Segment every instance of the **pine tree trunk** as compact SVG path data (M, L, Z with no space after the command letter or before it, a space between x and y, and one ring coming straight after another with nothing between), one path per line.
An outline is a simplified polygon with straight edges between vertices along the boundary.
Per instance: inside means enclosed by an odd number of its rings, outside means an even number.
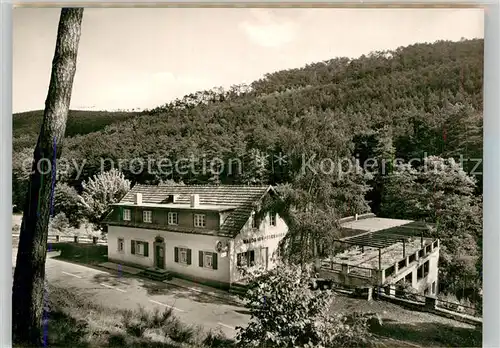
M41 130L34 153L34 161L22 221L13 286L13 338L14 344L22 346L40 346L44 295L45 266L47 246L48 227L51 204L56 159L60 157L71 96L73 81L75 73L78 47L80 37L83 8L62 8L60 17L55 52L52 64L52 71Z

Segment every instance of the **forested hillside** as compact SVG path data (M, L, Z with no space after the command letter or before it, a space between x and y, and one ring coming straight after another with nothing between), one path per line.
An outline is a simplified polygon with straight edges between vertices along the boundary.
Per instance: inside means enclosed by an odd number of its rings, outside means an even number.
M139 114L136 112L118 112L96 111L86 111L70 110L66 130L66 137L72 137L81 134L85 134L101 130L110 124L126 120ZM14 152L28 146L33 146L39 133L43 117L43 110L39 110L13 114L13 122Z
M215 180L225 183L267 182L275 184L297 180L305 159L316 154L315 160L356 156L362 163L365 159L379 156L381 147L393 148L395 157L406 159L428 155L482 158L482 96L483 40L468 40L460 42L437 42L433 44L418 44L388 52L375 52L357 59L337 58L303 67L269 74L248 86L236 86L230 91L211 91L199 92L144 113L138 118L135 113L72 112L69 117L64 157L85 164L83 175L77 178L74 172L68 179L76 186L99 171L101 158L126 161L134 158L169 159L173 161L193 155L199 159L203 155L209 161L215 156L225 160L226 165L232 157L243 160L242 171L225 169ZM17 164L34 144L42 115L41 111L14 115L14 160ZM148 173L124 165L125 175L134 182L157 181L161 179L182 180L187 183L211 182L215 179L209 174L171 174L157 169L157 163L153 163ZM254 164L255 153L270 153L265 168ZM286 162L274 163L272 154L286 154ZM369 196L376 211L378 206L377 191ZM23 203L14 201L19 208Z

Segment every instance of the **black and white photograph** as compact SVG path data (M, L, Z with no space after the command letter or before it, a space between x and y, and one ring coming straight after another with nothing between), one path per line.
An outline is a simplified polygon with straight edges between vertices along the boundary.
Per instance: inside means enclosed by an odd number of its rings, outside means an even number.
M435 8L179 7L136 8L18 7L12 13L12 338L14 347L298 348L366 347L483 347L483 135L484 11L480 8Z

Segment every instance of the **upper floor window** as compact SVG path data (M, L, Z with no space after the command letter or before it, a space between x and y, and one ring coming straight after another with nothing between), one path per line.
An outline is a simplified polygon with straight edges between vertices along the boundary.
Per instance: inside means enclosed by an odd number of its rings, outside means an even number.
M143 211L143 222L150 223L152 223L152 211Z
M176 212L168 212L168 225L178 225L178 213Z
M258 228L259 223L258 222L257 218L255 214L253 214L252 217L252 228Z
M206 225L206 218L205 214L195 214L194 217L194 226L197 227L205 227Z
M122 216L124 221L130 221L131 219L131 213L130 209L123 209L123 216Z
M270 225L272 226L276 226L276 213L272 212L270 214Z

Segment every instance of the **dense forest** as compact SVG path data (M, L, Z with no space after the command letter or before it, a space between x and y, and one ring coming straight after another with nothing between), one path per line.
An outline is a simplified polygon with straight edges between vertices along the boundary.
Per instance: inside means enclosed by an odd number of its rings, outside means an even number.
M483 40L476 39L457 42L443 41L413 45L392 51L374 52L356 59L336 58L298 68L271 73L248 85L237 85L227 90L217 89L196 92L156 108L138 113L70 111L62 160L70 164L64 172L59 165L59 180L81 192L82 184L101 171L119 163L124 176L133 183L159 183L171 180L188 184L271 184L293 189L289 200L313 203L318 210L308 215L316 218L309 227L322 225L333 214L339 217L371 210L375 213L396 218L417 218L434 222L440 217L420 208L424 200L428 206L444 192L460 203L467 196L468 207L461 206L448 213L464 216L463 209L473 216L463 224L476 223L478 201L482 193L482 124ZM35 112L14 115L13 181L13 203L19 210L23 206L27 177L23 167L32 155L43 112ZM425 163L443 163L448 169L444 178L429 178L421 168ZM191 159L194 168L184 171L165 169L165 158L173 164L182 159ZM214 158L222 159L212 171L203 169ZM434 197L410 190L417 186L426 192L434 190ZM401 166L395 159L406 163L412 159L411 168ZM449 220L446 231L453 234L453 221ZM456 267L449 271L457 276L464 268ZM451 158L463 165L457 167L455 162L440 161ZM474 232L473 241L480 240L479 232ZM474 246L474 263L480 255ZM455 248L449 253L460 254L463 250ZM401 201L408 197L414 197L415 202ZM345 170L348 164L359 170ZM455 190L462 183L466 189Z

